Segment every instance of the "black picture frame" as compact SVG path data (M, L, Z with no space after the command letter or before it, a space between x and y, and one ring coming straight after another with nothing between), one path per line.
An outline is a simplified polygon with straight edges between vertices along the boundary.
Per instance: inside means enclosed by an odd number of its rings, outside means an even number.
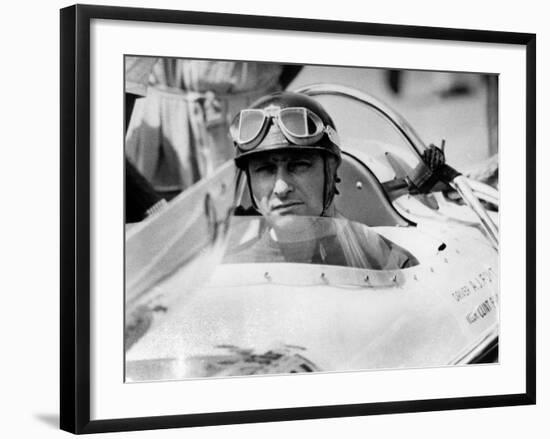
M60 30L61 138L61 248L60 415L61 428L72 433L88 433L262 422L414 412L536 404L536 320L535 305L536 260L535 211L536 115L536 38L535 34L351 22L183 11L76 5L61 10ZM526 47L526 154L527 158L526 233L526 358L525 393L488 396L307 407L231 412L222 412L122 419L90 420L90 413L90 226L91 209L90 184L90 23L93 19L192 24L197 25L364 35L520 45Z

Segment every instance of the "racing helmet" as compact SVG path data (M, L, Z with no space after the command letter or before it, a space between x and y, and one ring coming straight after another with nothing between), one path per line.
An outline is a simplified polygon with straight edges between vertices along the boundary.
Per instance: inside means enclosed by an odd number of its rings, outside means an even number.
M310 97L303 94L290 92L277 92L260 98L249 107L240 111L233 120L230 126L230 133L236 150L235 165L246 173L252 202L256 208L248 174L248 160L251 156L269 151L282 150L307 150L320 153L324 160L325 181L323 199L324 208L322 214L328 209L337 193L336 183L340 181L337 175L337 170L341 162L341 154L338 136L333 120L320 103Z

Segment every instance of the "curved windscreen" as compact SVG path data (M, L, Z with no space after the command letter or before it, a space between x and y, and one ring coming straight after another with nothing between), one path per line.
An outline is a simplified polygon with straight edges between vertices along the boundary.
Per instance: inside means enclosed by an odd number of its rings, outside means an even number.
M340 218L296 216L289 215L278 217L258 217L254 216L234 217L230 226L228 246L223 263L298 263L331 265L379 270L392 270L410 267L418 263L411 253L378 234L367 226Z
M366 158L372 159L367 164L382 183L395 178L395 170L388 160L387 153L389 153L398 159L407 169L414 169L421 159L419 153L396 127L387 118L370 106L341 96L322 95L315 97L325 108L333 118L340 136L342 150L357 153L362 152ZM416 137L415 133L409 132L410 128L403 119L399 119L399 125L409 136Z

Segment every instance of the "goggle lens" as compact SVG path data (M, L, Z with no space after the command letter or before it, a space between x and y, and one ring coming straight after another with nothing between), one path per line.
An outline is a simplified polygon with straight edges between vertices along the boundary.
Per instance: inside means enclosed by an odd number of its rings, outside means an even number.
M265 119L265 115L263 111L259 110L243 110L240 115L239 128L238 134L237 138L239 143L245 144L250 142L259 136L264 124Z
M279 115L279 119L282 124L287 131L291 134L295 136L306 136L311 133L308 132L308 123L306 111L304 109L294 108L282 109Z

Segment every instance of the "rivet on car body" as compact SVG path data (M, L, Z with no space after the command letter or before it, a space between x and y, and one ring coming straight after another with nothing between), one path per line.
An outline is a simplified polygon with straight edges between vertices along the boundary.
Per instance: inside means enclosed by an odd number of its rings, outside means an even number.
M265 279L268 279L266 280L271 281L271 277L269 273L270 272L265 272L264 275Z

